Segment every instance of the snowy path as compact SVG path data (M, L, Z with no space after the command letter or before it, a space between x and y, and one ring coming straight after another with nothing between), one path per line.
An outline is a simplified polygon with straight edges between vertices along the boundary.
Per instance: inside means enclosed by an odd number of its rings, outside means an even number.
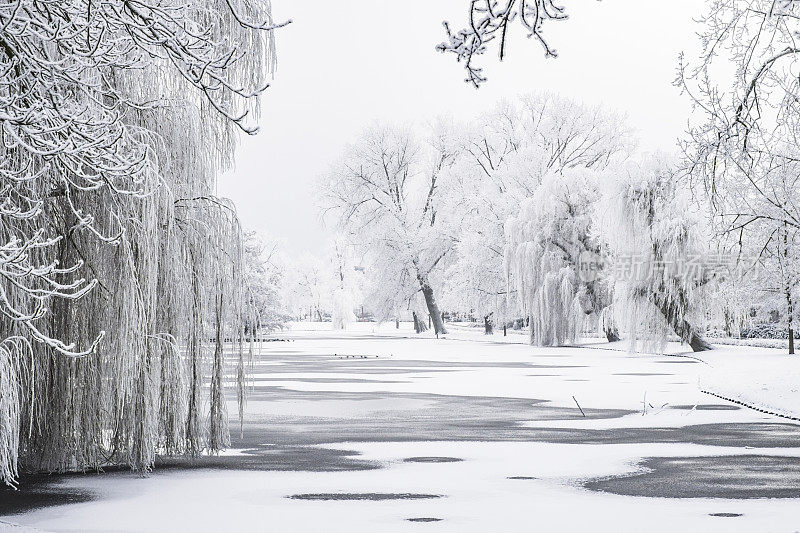
M449 531L611 530L796 531L796 510L800 501L800 426L701 394L697 382L710 366L684 357L632 355L600 343L582 348L541 349L525 345L521 335L487 337L461 328L446 339L419 338L389 325L374 333L372 324L360 324L351 332L298 329L281 336L292 341L267 343L257 362L242 438L234 431L234 450L219 458L206 458L191 467L180 461L166 461L146 480L127 472L50 478L17 495L0 494L0 520L48 531Z

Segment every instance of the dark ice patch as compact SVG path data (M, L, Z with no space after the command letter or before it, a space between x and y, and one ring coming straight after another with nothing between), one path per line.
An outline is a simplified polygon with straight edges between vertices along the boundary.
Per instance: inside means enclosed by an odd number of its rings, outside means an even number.
M405 380L385 380L373 379L351 378L309 377L297 377L293 378L279 377L261 377L251 380L256 383L267 382L299 382L325 384L363 384L367 383L372 384L394 384L411 383L411 381Z
M731 456L687 457L659 457L647 458L640 463L642 471L632 474L593 480L583 483L587 489L629 496L676 498L714 498L737 499L774 498L800 498L800 458L758 455Z
M0 486L0 515L6 515L17 514L40 508L87 502L96 499L95 493L63 486L62 480L54 480L50 476L36 476L23 476L20 480L19 490L15 490L5 486Z
M616 373L612 375L617 376L634 376L639 377L660 376L670 376L673 374L663 373L641 372L631 372L629 373Z
M381 467L379 463L358 458L359 453L354 451L315 447L283 445L256 445L236 455L203 456L195 458L179 457L159 458L156 463L157 471L173 469L211 469L265 471L300 471L319 472L360 471L377 469Z
M738 410L741 408L735 405L719 404L699 404L697 405L676 405L670 406L671 409L684 410L711 411L729 411Z
M288 499L318 501L374 501L405 500L436 499L444 497L443 495L433 494L409 493L306 493L287 496Z
M453 457L438 457L433 456L429 457L412 457L403 459L404 462L419 463L445 463L460 462L464 459Z
M536 441L537 429L524 426L523 422L532 421L585 419L576 408L560 407L539 399L426 394L381 391L363 392L321 391L300 391L276 387L260 386L248 394L249 405L271 401L296 402L298 408L295 414L246 413L242 439L236 432L232 436L233 448L247 449L266 444L289 446L360 442L456 441ZM338 401L355 402L363 400L375 408L340 417L334 410L327 416L303 412L303 406L315 402ZM615 409L595 409L583 407L587 419L617 418L630 414L635 411Z
M531 368L550 369L558 369L579 368L588 368L588 366L582 365L558 365L536 364L532 364L528 366Z
M543 427L529 428L528 439L533 441L566 444L626 444L649 443L691 443L711 446L765 448L796 448L800 439L800 425L777 423L720 423L716 424L703 424L680 427L648 428L614 428L601 430L576 428L549 428Z

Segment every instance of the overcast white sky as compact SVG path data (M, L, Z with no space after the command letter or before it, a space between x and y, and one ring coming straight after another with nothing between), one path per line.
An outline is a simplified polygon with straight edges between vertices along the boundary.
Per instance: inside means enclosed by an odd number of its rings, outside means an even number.
M346 143L354 141L363 129L377 120L407 123L421 123L441 113L465 120L489 108L502 98L537 91L552 91L584 102L601 104L626 113L632 126L639 130L643 149L671 149L677 136L684 132L689 106L673 85L679 51L696 48L695 22L704 3L696 0L565 0L571 19L546 25L548 38L561 54L557 60L545 60L539 44L525 39L519 26L506 60L499 64L494 53L481 58L490 81L478 91L463 81L463 69L452 56L440 54L433 47L445 38L441 22L447 18L458 29L464 25L468 0L307 0L303 1L273 0L276 19L292 18L294 22L277 33L278 69L273 85L262 97L261 133L243 140L235 170L222 178L219 193L234 199L245 226L282 241L290 254L317 249L326 241L312 193L313 181L335 161Z

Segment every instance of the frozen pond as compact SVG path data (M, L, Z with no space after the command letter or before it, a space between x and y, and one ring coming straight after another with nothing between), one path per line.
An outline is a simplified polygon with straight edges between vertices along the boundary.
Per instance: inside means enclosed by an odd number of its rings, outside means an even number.
M126 471L24 479L21 492L0 492L0 520L46 531L479 531L546 530L579 531L603 529L670 531L677 529L712 531L792 530L800 497L800 427L781 419L736 406L700 392L697 381L708 365L686 357L628 354L623 347L598 342L579 348L534 348L520 335L484 337L481 333L459 328L446 339L413 336L405 327L361 325L342 333L300 327L279 336L291 342L267 342L254 367L253 383L241 436L237 420L231 424L233 449L224 455L195 461L163 460L147 479Z

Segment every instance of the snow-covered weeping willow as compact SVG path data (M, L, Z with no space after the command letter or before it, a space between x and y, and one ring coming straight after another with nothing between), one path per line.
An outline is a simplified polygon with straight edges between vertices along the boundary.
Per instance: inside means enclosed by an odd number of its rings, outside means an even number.
M630 161L614 170L602 206L598 206L597 216L604 237L614 258L623 268L617 268L614 290L614 313L625 334L631 341L631 348L635 349L637 339L645 341L645 350L662 351L668 336L673 332L696 351L708 349L708 345L692 322L708 281L697 254L707 249L700 234L701 221L693 212L689 192L681 187L674 168L664 155L649 155L638 161Z
M266 87L262 78L275 66L269 3L231 0L90 3L85 0L21 0L0 7L0 312L0 480L13 484L19 469L58 471L124 464L143 471L152 467L156 454L197 453L219 450L228 443L224 396L223 339L243 336L246 309L240 268L243 252L239 222L229 202L215 197L216 177L231 162L238 130L254 133L251 117L257 110L253 97ZM237 377L242 381L244 357L240 342Z
M572 168L546 175L533 197L523 202L519 214L508 221L505 228L506 242L505 255L506 275L509 285L506 293L513 296L518 310L530 320L531 343L539 345L563 345L575 341L582 330L586 314L603 308L598 299L599 287L581 280L578 274L578 266L582 252L599 253L600 247L591 231L594 204L598 196L597 172L589 169Z

